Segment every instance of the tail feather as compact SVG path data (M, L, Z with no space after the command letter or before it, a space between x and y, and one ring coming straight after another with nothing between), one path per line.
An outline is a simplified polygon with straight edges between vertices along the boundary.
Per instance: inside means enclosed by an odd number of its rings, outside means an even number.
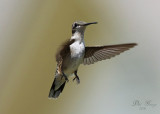
M60 86L57 90L56 87L56 78L55 78L50 90L49 95L48 97L51 98L58 98L58 97L63 90L66 82L65 82L61 85Z

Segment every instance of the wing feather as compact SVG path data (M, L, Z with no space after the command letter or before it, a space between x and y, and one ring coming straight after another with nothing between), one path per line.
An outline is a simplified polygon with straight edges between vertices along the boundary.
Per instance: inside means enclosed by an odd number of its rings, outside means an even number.
M114 45L102 46L86 47L85 50L85 54L83 62L84 65L94 64L95 62L107 59L111 59L110 58L120 54L121 53L127 50L128 50L133 47L137 45L136 43L130 43L128 44L122 44Z

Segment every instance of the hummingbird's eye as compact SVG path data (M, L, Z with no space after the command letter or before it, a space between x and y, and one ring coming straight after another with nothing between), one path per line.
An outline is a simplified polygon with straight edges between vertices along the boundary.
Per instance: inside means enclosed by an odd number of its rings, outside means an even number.
M79 26L77 25L79 24L75 23L75 27Z
M75 28L79 25L76 23L75 23L73 24L73 28Z

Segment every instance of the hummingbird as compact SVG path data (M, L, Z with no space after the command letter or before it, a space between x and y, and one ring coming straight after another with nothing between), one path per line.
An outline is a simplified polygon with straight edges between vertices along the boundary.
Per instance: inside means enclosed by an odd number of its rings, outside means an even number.
M88 23L81 21L77 21L72 24L72 34L71 38L62 44L62 45L59 49L56 54L56 60L57 64L56 69L55 76L54 80L50 89L49 96L47 97L52 98L58 98L58 97L63 90L65 86L66 82L67 82L70 80L68 79L73 73L75 76L73 80L73 81L76 80L76 81L79 85L80 81L79 77L77 74L78 69L80 65L80 64L89 65L102 60L109 59L137 45L136 43L119 44L115 45L111 45L95 46L85 46L84 39L84 34L85 30L88 25L97 24L97 22L92 22Z

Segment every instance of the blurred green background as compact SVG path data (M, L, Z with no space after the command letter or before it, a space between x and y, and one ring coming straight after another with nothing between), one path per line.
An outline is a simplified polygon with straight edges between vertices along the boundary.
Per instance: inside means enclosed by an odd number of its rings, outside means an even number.
M160 34L160 1L156 0L123 0L119 1L115 0L77 0L73 1L61 0L62 1L54 0L0 0L0 114L159 114L160 112L160 61L159 63L160 54L159 50ZM63 92L58 99L54 100L48 99L48 93L54 77L55 67L56 67L55 56L56 51L63 41L70 38L71 34L71 24L78 20L89 22L97 21L99 24L88 27L85 33L85 41L86 45L100 45L126 43L137 42L138 46L110 60L103 61L90 66L85 66L81 65L78 72L81 82L78 86L71 77ZM135 100L139 100L142 104L141 107L145 107L146 109L140 109L140 106L131 106ZM156 105L155 107L145 106L144 102L151 99L151 103Z

